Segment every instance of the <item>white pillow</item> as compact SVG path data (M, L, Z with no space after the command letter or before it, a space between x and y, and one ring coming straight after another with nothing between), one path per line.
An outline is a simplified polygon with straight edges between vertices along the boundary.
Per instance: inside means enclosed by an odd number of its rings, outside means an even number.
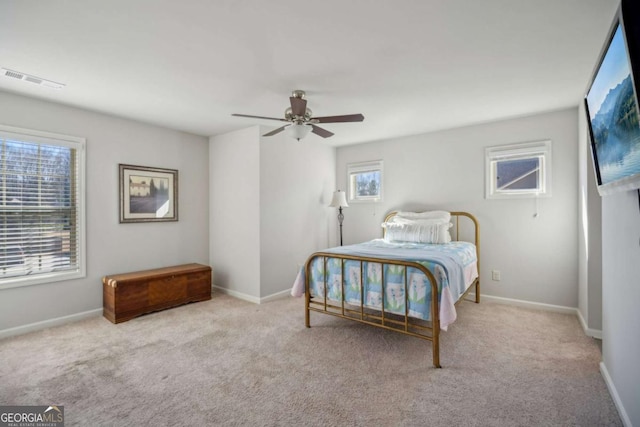
M382 225L386 230L384 240L392 242L398 242L437 243L437 244L448 243L452 240L449 231L452 226L450 222L443 222L440 220L421 220L411 221L400 217L400 221L383 223Z
M444 211L429 211L425 212L397 212L396 217L410 219L415 220L432 219L437 220L437 219L441 220L445 222L450 222L451 218L450 212Z

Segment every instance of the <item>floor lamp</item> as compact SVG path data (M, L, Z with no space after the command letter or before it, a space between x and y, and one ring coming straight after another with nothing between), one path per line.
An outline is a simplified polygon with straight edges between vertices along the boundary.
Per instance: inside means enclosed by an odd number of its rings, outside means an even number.
M344 245L343 244L342 231L342 227L344 216L342 212L342 207L349 207L346 200L346 193L340 190L338 190L333 193L333 197L330 207L338 207L339 211L338 218L340 230L340 246Z

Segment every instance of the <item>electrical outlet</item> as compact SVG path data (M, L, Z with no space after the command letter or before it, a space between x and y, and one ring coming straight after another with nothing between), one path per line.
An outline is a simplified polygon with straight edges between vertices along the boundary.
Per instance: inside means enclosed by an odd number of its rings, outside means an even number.
M500 281L501 279L501 272L498 270L492 270L492 280L495 281Z

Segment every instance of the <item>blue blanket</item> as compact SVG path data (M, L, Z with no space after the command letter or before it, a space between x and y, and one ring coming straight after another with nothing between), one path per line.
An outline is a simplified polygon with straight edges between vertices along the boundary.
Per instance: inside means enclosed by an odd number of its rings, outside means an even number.
M409 308L405 309L405 267L371 262L363 262L362 268L359 261L344 260L344 297L342 285L342 261L338 258L329 258L325 264L322 258L315 258L311 264L311 273L310 288L312 296L324 297L325 291L325 276L327 285L327 297L332 300L345 302L359 306L362 294L365 299L364 305L370 308L381 309L384 294L384 310L390 312L404 315L407 310L410 316L430 321L431 286L428 278L418 269L409 267L406 273ZM475 246L467 242L453 242L445 244L399 243L386 242L381 238L369 242L333 248L322 251L339 255L350 255L397 260L414 261L429 269L436 279L438 287L438 300L446 288L455 302L466 291L464 269L477 261ZM384 267L384 284L381 282Z

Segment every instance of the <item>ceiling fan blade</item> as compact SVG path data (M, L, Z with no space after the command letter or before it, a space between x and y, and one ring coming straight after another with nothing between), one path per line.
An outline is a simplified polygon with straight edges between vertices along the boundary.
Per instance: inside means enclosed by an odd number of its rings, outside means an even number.
M285 125L285 126L280 127L261 136L267 137L275 135L283 131L289 125Z
M287 120L282 118L276 118L260 116L251 115L239 114L232 114L232 116L240 117L253 118L270 120L285 121L285 122L289 120Z
M298 116L304 116L306 112L306 107L307 103L306 99L301 98L297 97L290 97L291 108L292 110L292 114Z
M332 137L335 134L325 129L319 127L315 125L311 124L312 128L312 132L324 138Z
M318 117L314 117L310 120L316 123L327 123L350 122L360 122L364 120L364 116L361 114L352 114L348 115L332 116Z

